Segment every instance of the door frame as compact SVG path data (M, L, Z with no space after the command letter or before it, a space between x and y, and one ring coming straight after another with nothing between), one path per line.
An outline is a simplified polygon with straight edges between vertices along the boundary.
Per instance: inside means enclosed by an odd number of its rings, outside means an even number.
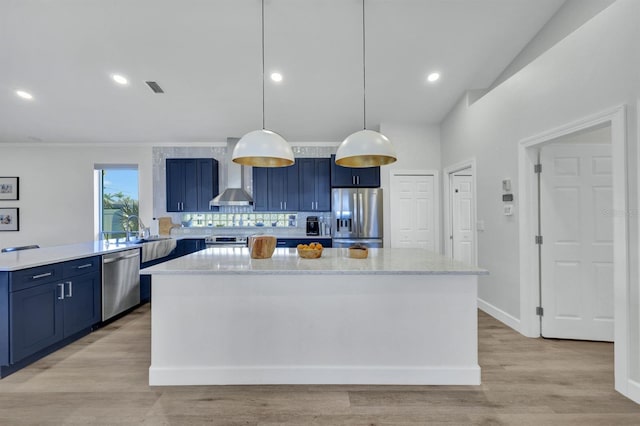
M527 337L540 337L540 322L536 312L539 294L538 248L535 242L538 224L537 176L532 170L538 159L538 149L543 145L559 137L606 124L611 124L611 134L613 178L613 213L614 229L613 233L614 267L614 355L615 389L628 396L630 374L629 361L634 357L629 353L630 330L629 303L630 299L628 221L628 190L626 157L627 149L626 105L620 105L593 115L585 117L520 141L518 147L519 182L518 186L522 201L519 230L520 246L520 332Z
M451 251L451 241L449 237L452 231L451 208L451 175L469 169L473 179L472 188L473 195L472 212L473 216L472 223L472 234L474 238L473 247L473 265L478 266L478 246L477 221L477 167L475 158L471 158L451 165L443 169L443 193L444 197L443 204L443 212L444 224L443 231L444 249L443 254L448 257Z
M442 233L440 227L441 221L440 214L441 216L440 201L441 196L440 192L439 175L439 170L391 170L389 177L389 186L390 192L389 197L390 207L389 212L391 232L394 232L393 227L394 220L393 207L390 202L395 192L398 189L395 181L395 177L404 175L419 176L433 176L434 180L434 207L433 205L435 224L434 235L437 253L441 253L442 247L441 241ZM389 238L389 246L391 243L391 238Z

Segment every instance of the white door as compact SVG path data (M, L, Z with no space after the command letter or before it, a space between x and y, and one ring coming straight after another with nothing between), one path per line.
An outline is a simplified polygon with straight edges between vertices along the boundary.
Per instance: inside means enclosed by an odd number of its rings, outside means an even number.
M613 242L611 146L598 144L554 144L541 148L542 172L540 178L540 220L542 239L541 254L541 299L543 311L541 333L545 337L608 341L613 341Z
M450 232L451 248L450 256L454 259L471 265L475 264L474 254L473 213L473 176L464 172L450 174L450 184L451 216L450 220L451 228Z
M391 174L391 203L390 207L391 239L391 248L422 248L434 251L439 251L436 238L438 237L436 215L435 175Z

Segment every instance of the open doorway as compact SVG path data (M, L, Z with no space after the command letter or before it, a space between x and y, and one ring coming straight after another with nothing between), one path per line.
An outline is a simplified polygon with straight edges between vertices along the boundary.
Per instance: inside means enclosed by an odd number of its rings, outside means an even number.
M540 274L538 256L540 246L537 242L539 236L538 221L538 176L535 172L539 151L542 146L561 137L590 129L607 126L611 128L612 210L613 232L613 283L614 289L613 306L615 319L614 326L614 353L615 389L630 397L630 389L634 387L631 377L630 360L638 360L634 351L637 338L631 335L630 331L636 329L630 318L629 302L631 298L630 294L628 237L629 233L629 203L627 174L626 109L624 105L592 115L520 141L518 152L519 166L518 185L521 200L519 232L520 244L520 333L530 337L540 337Z
M560 137L540 147L539 152L538 182L539 200L539 276L541 336L554 338L605 341L613 342L614 338L613 275L613 208L611 138L611 127L608 122L603 125Z

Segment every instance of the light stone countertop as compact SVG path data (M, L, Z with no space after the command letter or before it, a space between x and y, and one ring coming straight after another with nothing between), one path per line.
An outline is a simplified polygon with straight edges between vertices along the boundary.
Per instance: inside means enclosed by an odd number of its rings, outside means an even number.
M423 275L488 275L487 270L457 262L427 250L411 249L369 249L368 259L353 259L348 257L348 248L325 248L320 259L303 259L298 256L295 248L277 248L270 259L251 259L248 248L210 248L144 269L140 273L153 275L252 274L259 275L306 274L329 275L342 274Z
M102 241L95 241L68 245L48 247L4 253L0 253L0 271L15 271L28 268L73 260L88 257L121 251L129 249L142 247L142 244L126 243L115 244L110 242L109 246Z

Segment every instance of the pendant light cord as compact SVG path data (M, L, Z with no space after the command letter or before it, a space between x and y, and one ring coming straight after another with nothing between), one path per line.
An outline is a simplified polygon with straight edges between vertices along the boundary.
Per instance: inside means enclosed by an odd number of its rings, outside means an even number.
M365 0L362 0L362 27L363 35L362 39L363 43L362 45L363 49L363 130L366 130L366 57L365 24Z
M262 127L265 131L265 80L264 76L265 72L265 35L264 0L262 0L261 5L262 34L262 40L261 38L262 48Z

